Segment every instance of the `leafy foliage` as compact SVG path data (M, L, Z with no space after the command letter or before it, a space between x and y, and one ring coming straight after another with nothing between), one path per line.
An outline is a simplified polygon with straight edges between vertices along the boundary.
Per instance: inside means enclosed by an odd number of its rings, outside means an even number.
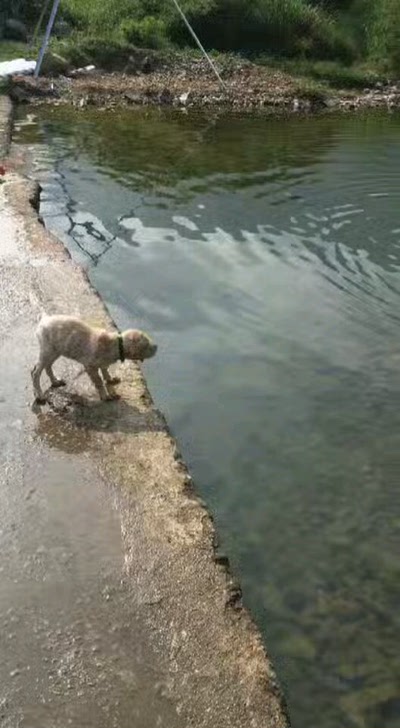
M207 48L224 51L234 51L246 54L264 54L277 57L306 60L337 61L346 64L372 59L377 66L388 71L400 71L400 0L180 0L183 9ZM163 48L168 44L182 47L193 45L193 41L171 0L61 0L61 14L73 29L89 37L113 38L115 42L127 42L140 47ZM5 16L19 18L31 26L36 21L45 0L0 0L0 9Z

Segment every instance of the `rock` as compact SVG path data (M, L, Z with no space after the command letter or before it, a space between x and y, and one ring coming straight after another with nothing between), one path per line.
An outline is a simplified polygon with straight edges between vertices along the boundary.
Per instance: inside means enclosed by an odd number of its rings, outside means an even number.
M187 103L190 96L190 92L188 92L181 94L181 96L179 97L179 101L181 105L185 106Z
M124 97L128 103L135 104L141 104L142 102L142 95L138 92L136 93L126 93L125 92Z
M28 31L26 26L22 21L10 18L11 19L6 20L4 27L4 38L12 40L27 42L28 38Z
M171 91L168 88L164 87L158 97L159 102L163 104L168 105L172 104L173 100L173 96Z
M339 102L337 98L333 97L326 97L324 100L324 105L328 108L334 108L338 106Z
M96 69L95 65L89 65L82 68L80 68L76 70L76 74L83 75L89 74L94 72Z
M64 75L69 73L71 67L69 61L60 55L51 51L49 51L45 54L41 70L41 75Z
M154 65L151 60L147 57L143 60L141 71L146 74L147 74L151 73L154 68Z

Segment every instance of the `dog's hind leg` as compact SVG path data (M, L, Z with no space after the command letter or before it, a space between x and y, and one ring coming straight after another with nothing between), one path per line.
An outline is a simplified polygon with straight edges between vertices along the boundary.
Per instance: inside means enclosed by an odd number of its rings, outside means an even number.
M45 367L44 363L41 358L37 365L33 369L31 373L32 380L35 397L38 403L45 403L46 401L41 388L40 384L40 380L42 372Z

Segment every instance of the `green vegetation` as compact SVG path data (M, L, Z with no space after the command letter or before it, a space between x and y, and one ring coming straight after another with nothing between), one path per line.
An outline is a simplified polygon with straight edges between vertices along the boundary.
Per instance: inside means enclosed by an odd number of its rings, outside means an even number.
M23 43L7 41L0 42L0 62L6 61L14 58L23 57L26 55L26 45Z
M349 66L333 61L317 61L298 59L278 59L264 55L256 58L257 64L271 68L275 68L285 71L289 74L315 83L315 87L322 92L324 88L361 90L379 82L385 82L387 75L377 67L371 64L358 64Z
M328 83L352 86L355 78L363 85L366 73L376 71L394 75L400 72L400 0L181 0L182 7L207 48L218 51L232 51L257 60L267 57L304 71L318 81L328 72ZM177 12L172 0L62 0L60 14L71 32L64 45L81 58L81 50L84 45L114 47L119 52L132 46L153 49L183 48L192 45L193 41ZM9 16L19 6L18 16L32 29L45 0L4 0ZM364 69L354 72L353 67Z
M379 0L376 5L372 14L372 21L370 29L370 48L373 56L379 63L383 64L389 71L393 69L400 71L400 4L399 0Z

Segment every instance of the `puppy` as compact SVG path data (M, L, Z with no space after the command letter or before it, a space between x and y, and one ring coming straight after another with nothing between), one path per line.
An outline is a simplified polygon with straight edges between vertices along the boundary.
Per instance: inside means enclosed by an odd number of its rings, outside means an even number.
M157 347L144 332L137 330L130 330L120 333L93 328L79 319L67 316L44 316L40 321L36 332L40 346L40 352L39 361L32 371L32 379L35 396L38 403L46 402L40 384L41 373L45 370L53 387L65 386L65 382L56 378L52 369L53 363L61 356L78 361L82 364L96 388L101 399L106 401L119 398L117 394L110 392L109 385L116 384L121 380L111 377L108 368L114 362L127 359L141 361L153 357L156 353Z

